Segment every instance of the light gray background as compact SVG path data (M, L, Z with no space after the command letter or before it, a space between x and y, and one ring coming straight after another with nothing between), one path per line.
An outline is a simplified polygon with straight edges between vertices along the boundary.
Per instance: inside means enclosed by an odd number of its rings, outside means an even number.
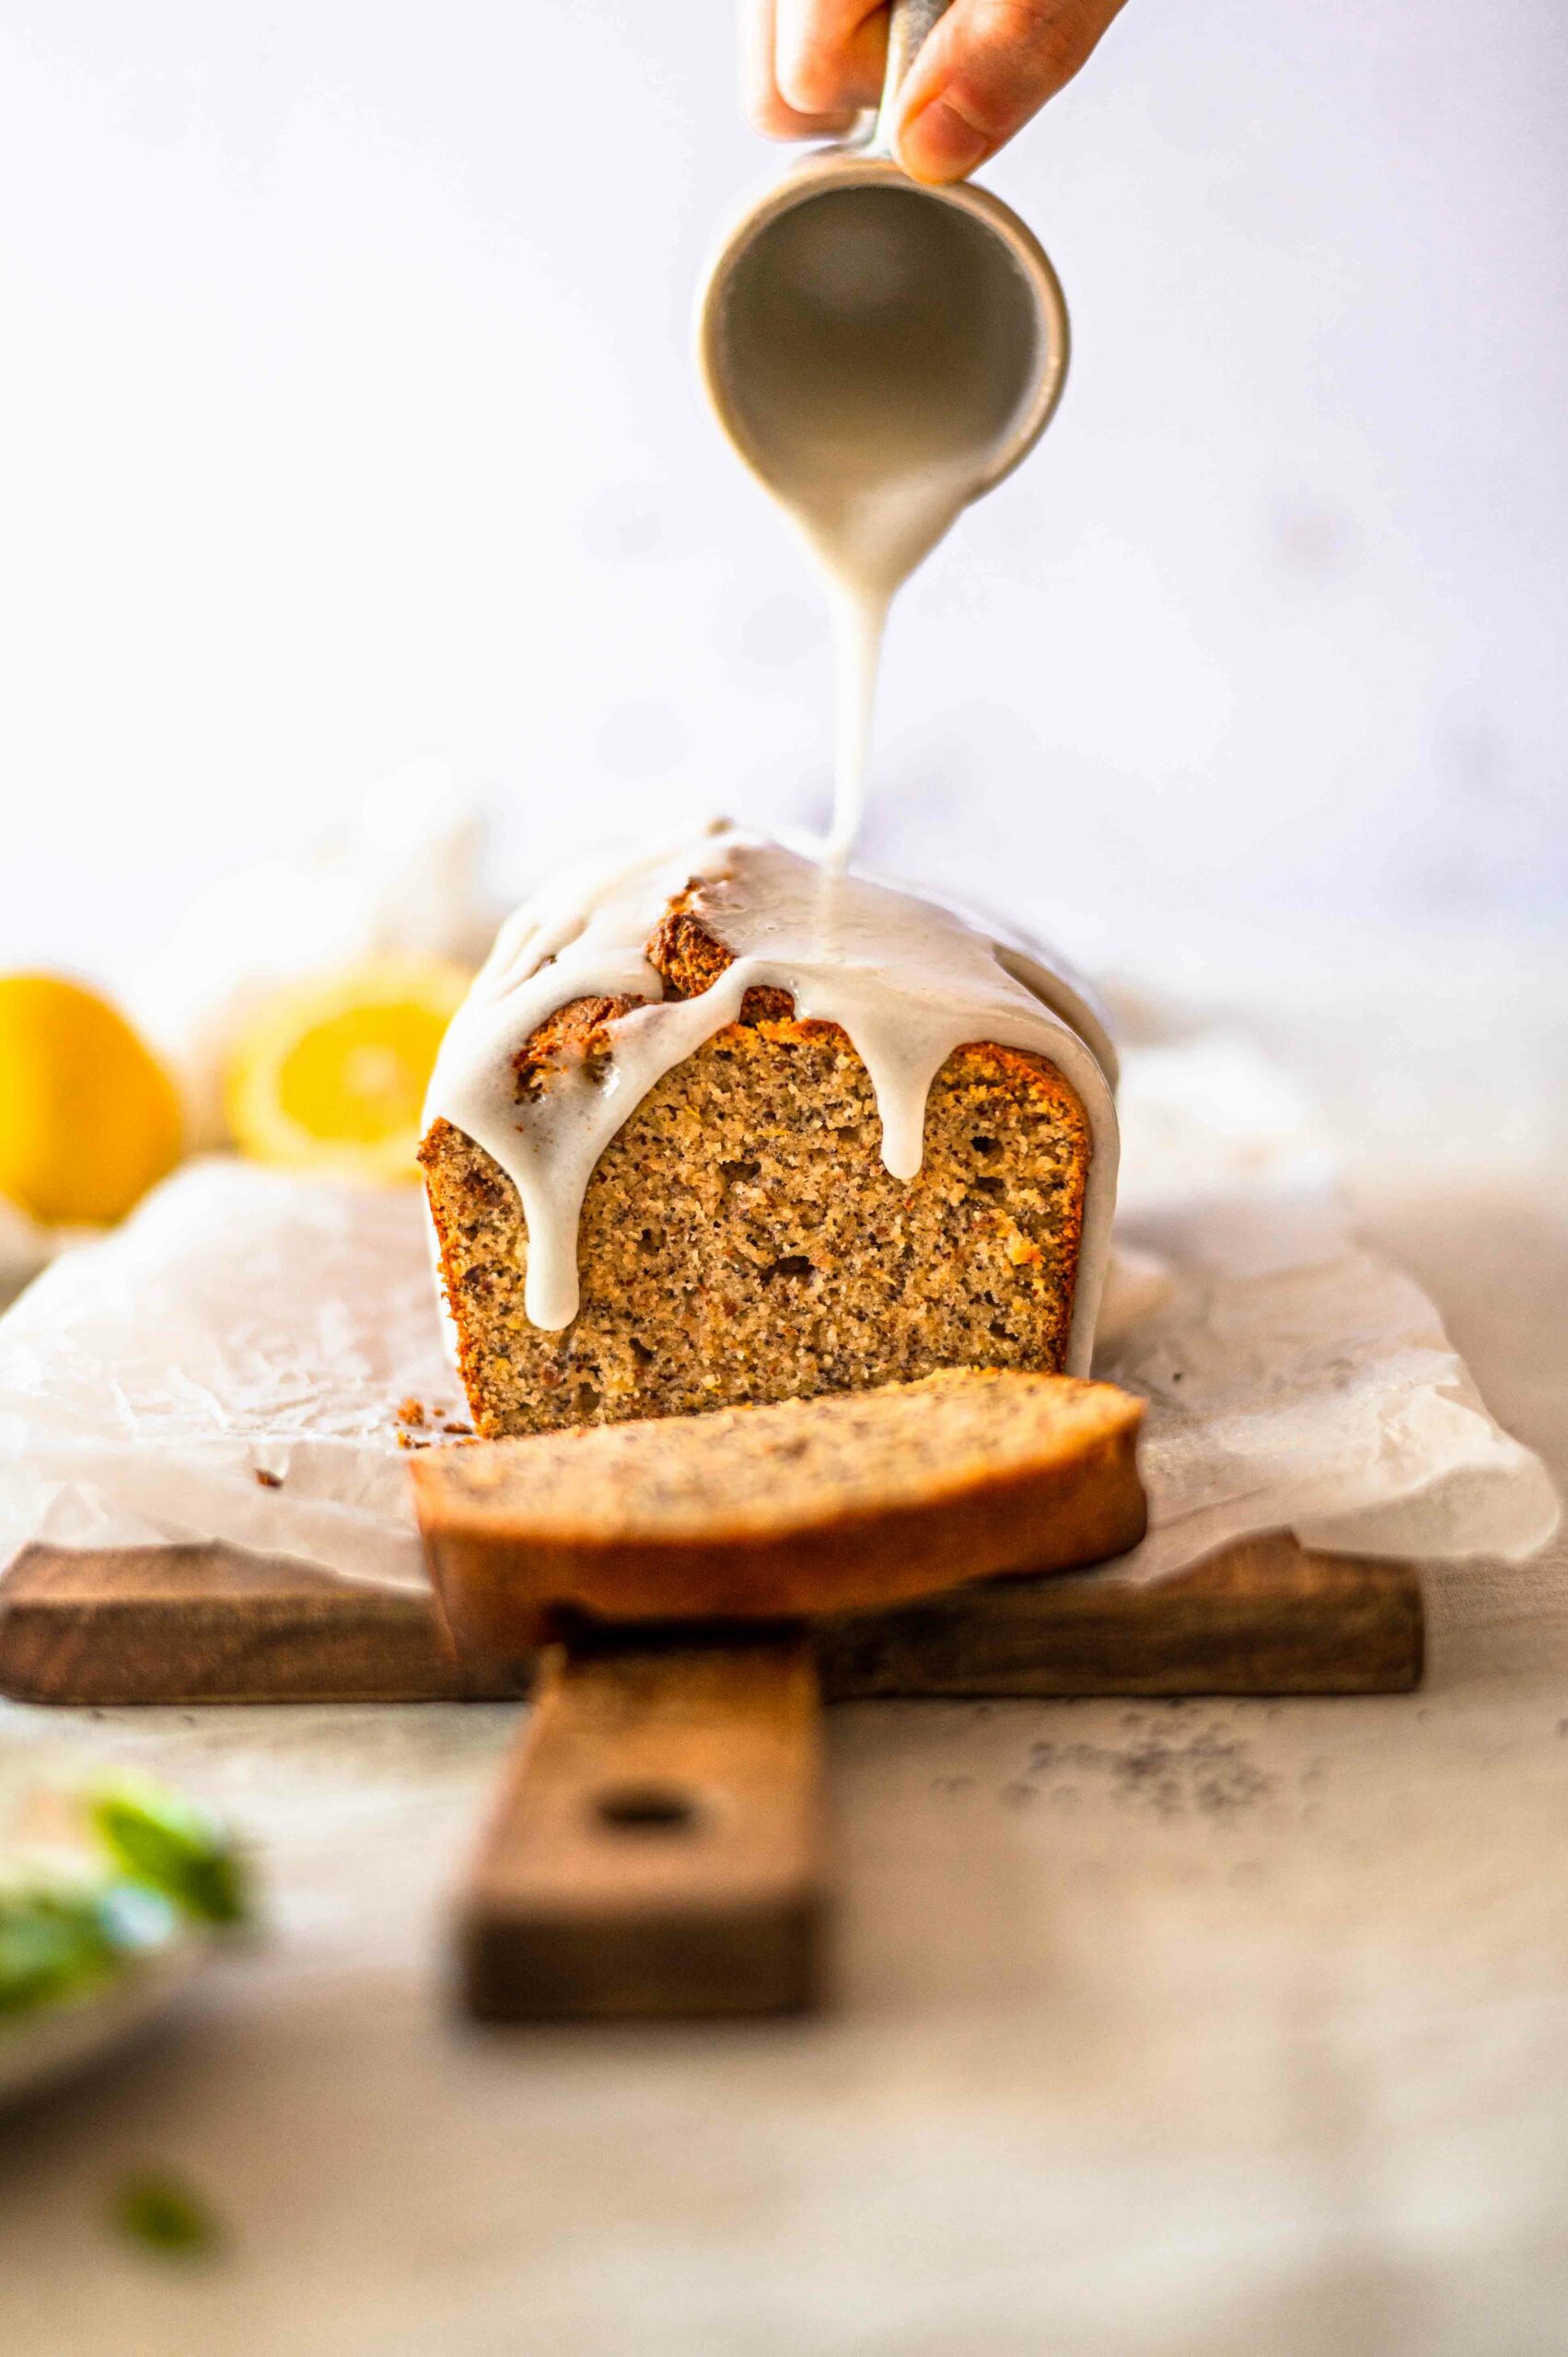
M688 360L688 306L718 222L773 158L737 118L727 12L625 0L459 0L436 11L343 0L215 8L204 0L5 0L0 9L0 505L1 963L32 956L115 973L152 951L197 882L301 836L404 760L434 751L502 807L516 865L677 797L760 817L820 810L829 744L826 632L806 564L702 412ZM1340 941L1354 928L1550 926L1568 882L1559 814L1564 728L1565 67L1551 3L1214 0L1204 8L1134 0L1084 76L992 175L1052 249L1074 308L1078 354L1063 412L1025 474L962 524L895 617L872 853L1004 892L1022 865L1109 926L1209 922Z

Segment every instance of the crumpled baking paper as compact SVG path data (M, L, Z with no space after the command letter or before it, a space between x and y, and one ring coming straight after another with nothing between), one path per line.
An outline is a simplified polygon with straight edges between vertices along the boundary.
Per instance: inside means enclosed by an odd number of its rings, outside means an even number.
M413 1586L424 1582L400 1415L411 1399L422 1408L421 1443L467 1416L439 1332L423 1207L417 1194L315 1182L215 1157L169 1179L121 1232L55 1262L0 1321L0 1562L31 1539L75 1547L209 1540L297 1559L345 1578ZM1424 1558L1523 1557L1551 1536L1559 1508L1541 1464L1493 1423L1419 1287L1351 1242L1336 1197L1332 1165L1293 1087L1245 1044L1213 1035L1131 1051L1122 1074L1124 1159L1118 1237L1165 1264L1167 1283L1140 1288L1146 1312L1102 1349L1096 1369L1148 1398L1143 1465L1151 1500L1151 1536L1105 1576L1167 1576L1230 1539L1285 1526L1309 1544Z

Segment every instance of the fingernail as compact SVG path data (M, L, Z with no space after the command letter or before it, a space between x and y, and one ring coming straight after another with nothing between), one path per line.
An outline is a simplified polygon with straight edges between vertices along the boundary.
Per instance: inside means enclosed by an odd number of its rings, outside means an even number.
M962 179L985 158L991 142L943 98L935 98L902 127L898 139L899 159L913 178L943 183Z

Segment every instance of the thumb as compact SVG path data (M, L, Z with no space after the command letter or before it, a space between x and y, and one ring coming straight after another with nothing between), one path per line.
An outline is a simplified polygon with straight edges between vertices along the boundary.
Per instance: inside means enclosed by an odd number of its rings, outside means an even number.
M899 160L914 179L940 184L963 179L999 148L1080 69L1121 4L1121 0L956 0L919 51L900 97L896 141Z

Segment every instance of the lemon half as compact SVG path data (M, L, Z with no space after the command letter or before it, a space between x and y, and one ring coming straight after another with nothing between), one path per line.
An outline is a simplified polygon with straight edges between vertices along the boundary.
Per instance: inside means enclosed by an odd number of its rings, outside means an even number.
M243 1152L261 1162L377 1180L413 1179L424 1096L443 1034L469 986L465 970L436 958L376 959L286 988L267 1001L244 1029L226 1064L225 1108L234 1139Z
M28 973L0 976L0 1191L43 1225L108 1225L122 1217L179 1159L182 1126L179 1097L169 1074L122 1016L96 992L56 975Z

